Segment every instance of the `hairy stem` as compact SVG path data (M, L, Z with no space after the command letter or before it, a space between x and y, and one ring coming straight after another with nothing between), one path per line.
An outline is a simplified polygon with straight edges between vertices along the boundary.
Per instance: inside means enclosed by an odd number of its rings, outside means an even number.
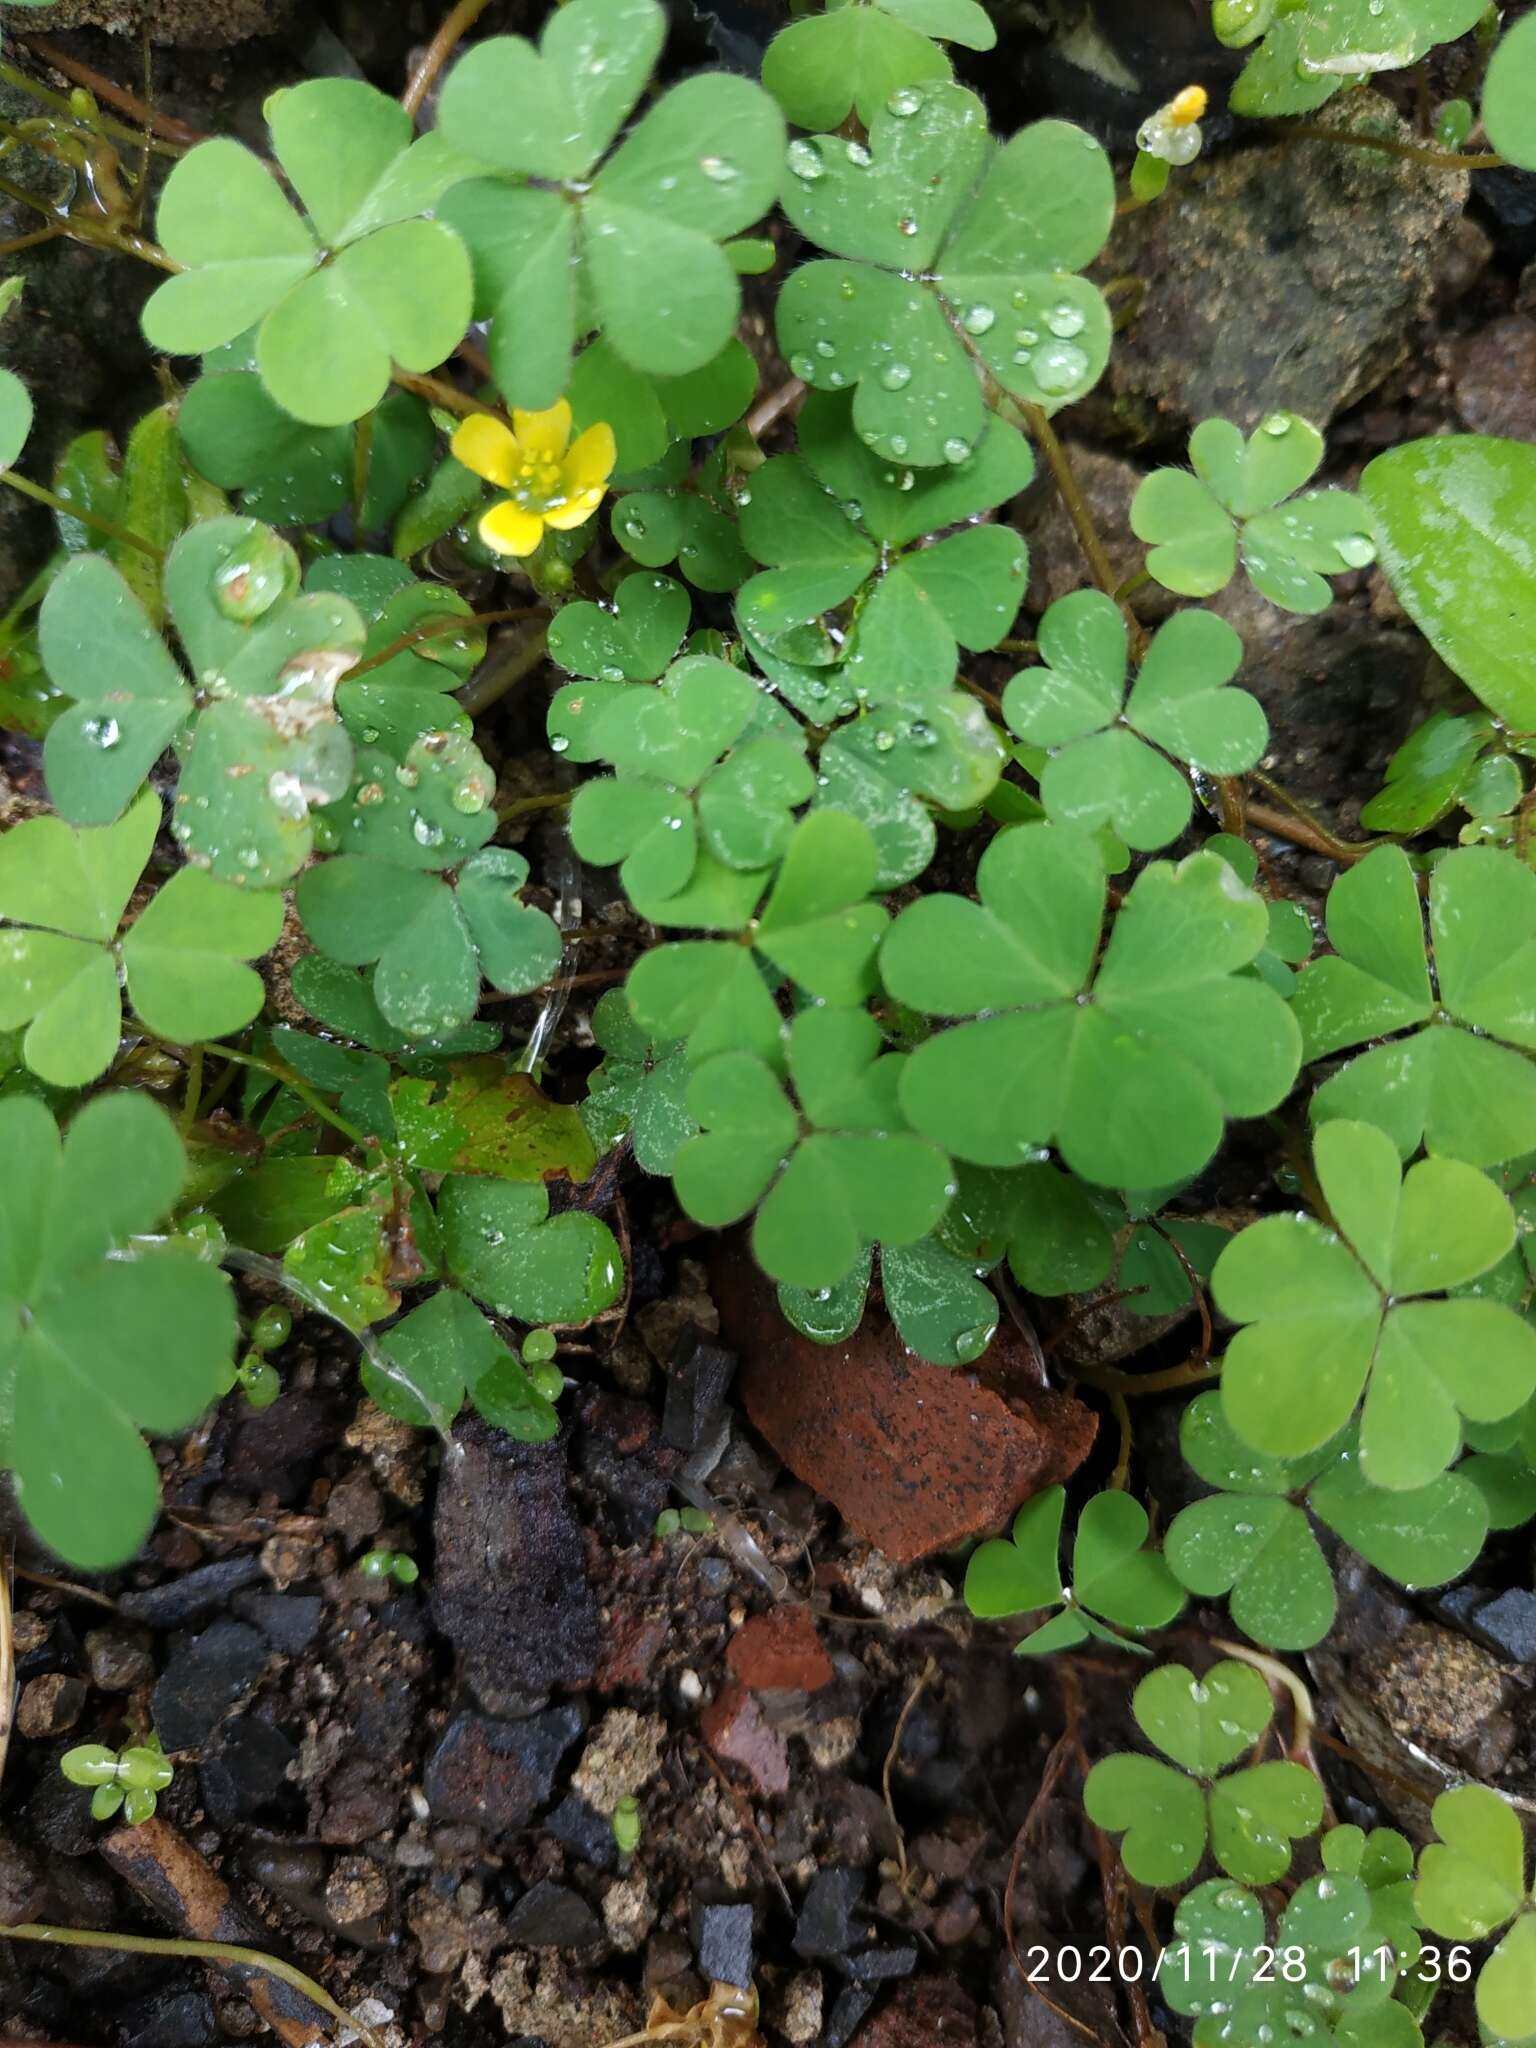
M489 4L489 0L459 0L457 4L444 19L426 49L401 98L402 108L414 118L419 112L433 84L461 40Z

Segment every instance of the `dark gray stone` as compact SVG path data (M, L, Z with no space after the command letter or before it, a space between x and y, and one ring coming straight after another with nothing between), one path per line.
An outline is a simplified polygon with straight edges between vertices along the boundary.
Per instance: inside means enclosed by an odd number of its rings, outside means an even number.
M829 1960L844 1957L867 1930L854 1926L853 1917L861 1902L865 1885L864 1873L850 1867L836 1866L819 1870L808 1889L797 1920L793 1941L795 1952L808 1960Z
M870 1946L845 1958L839 1966L855 1981L862 1984L881 1983L911 1975L917 1964L917 1950L914 1945L883 1944Z
M149 1589L128 1592L119 1598L118 1609L123 1618L161 1629L177 1628L229 1606L233 1595L261 1578L259 1555L249 1550L233 1556L198 1567Z
M542 1444L517 1443L468 1416L455 1429L455 1455L446 1461L439 1483L434 1525L435 1561L431 1598L435 1625L457 1651L465 1681L488 1713L520 1712L543 1701L554 1688L584 1686L594 1674L604 1644L597 1603L586 1575L583 1535L568 1498L565 1439Z
M240 1593L232 1603L234 1612L260 1630L274 1648L289 1656L300 1656L311 1647L320 1629L324 1614L324 1602L319 1596L252 1592Z
M206 2048L218 2039L219 2032L211 2000L203 1992L175 1990L153 1994L129 2004L118 2016L124 2048Z
M709 1982L719 1982L745 1988L753 1984L754 1970L753 1908L750 1902L740 1901L694 1901L690 1925L700 1974Z
M200 1749L226 1713L256 1685L264 1670L270 1649L259 1632L245 1623L226 1618L215 1622L176 1651L152 1692L153 1723L167 1752Z
M602 1940L602 1926L588 1902L572 1889L546 1877L534 1885L517 1902L505 1922L505 1936L513 1946L581 1950Z
M874 2003L874 1993L861 1985L849 1984L842 1989L824 2020L819 2048L845 2048Z
M680 1333L667 1386L661 1433L664 1444L689 1454L716 1439L726 1411L728 1396L737 1362L735 1353L711 1341L690 1324Z
M1523 1588L1512 1588L1477 1609L1469 1625L1471 1634L1499 1655L1517 1663L1536 1663L1536 1593Z
M584 1731L585 1717L579 1706L565 1705L520 1721L504 1721L473 1713L462 1713L451 1723L429 1761L424 1776L424 1792L436 1820L470 1822L492 1834L524 1825L551 1797L556 1769L566 1752Z
M216 1749L199 1764L199 1776L205 1807L215 1824L222 1827L255 1814L278 1797L286 1781L287 1771L297 1752L286 1736L269 1723L251 1716L241 1716L225 1729Z
M544 1829L581 1860L599 1870L612 1870L617 1864L617 1849L610 1820L597 1812L578 1795L571 1792L556 1806L544 1821Z

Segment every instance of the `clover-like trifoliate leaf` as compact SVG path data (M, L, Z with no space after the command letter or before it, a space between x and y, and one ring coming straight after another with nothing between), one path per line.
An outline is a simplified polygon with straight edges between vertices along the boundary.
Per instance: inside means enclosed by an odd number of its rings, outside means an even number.
M1536 483L1536 447L1521 441L1476 435L1448 435L1405 443L1372 460L1361 477L1361 491L1371 511L1384 571L1395 595L1444 661L1490 711L1516 732L1536 729L1536 687L1529 658L1532 631L1536 629L1536 568L1524 543L1520 513Z
M601 863L621 862L621 880L636 907L665 904L688 884L702 851L710 858L744 874L766 870L782 857L791 836L794 808L809 798L815 785L797 725L749 676L710 655L691 655L674 664L660 687L611 690L584 734L583 751L614 766L615 777L583 783L571 808L571 840L583 857Z
M1226 1116L1261 1114L1284 1098L1299 1065L1300 1039L1283 999L1240 971L1263 947L1269 926L1265 907L1218 857L1198 853L1176 866L1157 862L1139 875L1118 915L1101 963L1095 971L1107 887L1095 842L1074 827L1024 825L995 837L978 867L979 905L950 894L932 894L902 912L882 947L881 974L891 995L932 1016L976 1019L934 1036L914 1051L902 1080L902 1106L914 1127L962 1158L981 1165L1016 1166L1052 1140L1075 1172L1104 1186L1152 1187L1194 1174L1215 1152Z
M1094 259L1107 236L1113 212L1113 182L1107 158L1092 137L1063 121L1039 121L994 150L979 99L958 85L943 82L894 91L869 124L868 145L830 133L790 143L782 203L794 225L834 259L804 264L781 289L778 313L779 342L795 373L819 390L856 388L853 419L860 436L884 458L926 467L966 459L984 429L983 373L1020 399L1053 410L1090 390L1107 361L1112 325L1100 291L1074 274Z
M44 752L45 777L57 809L75 824L106 824L118 817L167 743L179 739L184 762L171 825L191 864L238 885L263 885L284 879L301 865L312 847L311 805L332 801L346 789L353 749L334 709L335 687L363 644L364 624L348 601L328 593L298 594L299 564L289 544L253 520L231 517L203 521L181 535L165 564L164 592L200 691L202 708L121 576L98 555L78 555L52 583L39 618L43 659L53 682L78 701L51 726Z
M1350 1420L1364 1395L1360 1432L1361 1471L1371 1484L1403 1490L1427 1485L1454 1459L1461 1442L1461 1420L1496 1421L1524 1403L1536 1388L1536 1334L1515 1311L1489 1299L1424 1299L1479 1276L1514 1242L1515 1221L1506 1198L1488 1178L1457 1160L1421 1160L1404 1179L1391 1141L1374 1126L1342 1120L1321 1125L1313 1142L1318 1178L1337 1230L1301 1215L1268 1216L1239 1234L1218 1259L1211 1281L1216 1304L1242 1327L1225 1353L1222 1390L1226 1418L1244 1441L1277 1458L1297 1457L1321 1445Z
M379 1342L386 1369L366 1358L360 1376L371 1398L388 1413L417 1426L449 1427L467 1395L479 1415L517 1441L544 1442L558 1434L559 1418L552 1404L535 1390L522 1364L469 1299L455 1288L443 1287L394 1326Z
M139 1432L186 1428L230 1383L236 1320L228 1284L217 1269L174 1249L148 1249L118 1257L130 1238L155 1232L179 1194L185 1165L181 1144L165 1112L143 1097L109 1093L85 1105L62 1141L50 1112L33 1097L0 1101L0 1152L7 1164L0 1190L0 1360L6 1392L0 1431L4 1462L14 1474L23 1509L42 1539L77 1568L95 1570L125 1562L147 1533L159 1503L158 1472Z
M1168 757L1213 775L1234 775L1254 766L1268 741L1268 725L1261 707L1248 692L1228 688L1242 661L1242 643L1229 624L1197 608L1177 613L1155 633L1126 699L1128 632L1120 607L1102 593L1083 590L1052 603L1039 625L1042 666L1016 673L1004 694L1004 715L1019 737L1050 750L1040 781L1041 800L1052 819L1092 829L1105 821L1134 849L1147 850L1170 843L1188 824L1192 802L1188 783Z
M414 580L405 564L384 556L358 553L320 558L306 573L306 589L337 594L352 603L365 622L366 636L358 664L338 684L335 701L339 715L358 749L383 748L400 764L419 740L445 728L467 743L473 723L448 694L463 684L486 653L485 629L473 625L471 607L459 593L442 583ZM454 809L466 816L486 807L495 783L481 762L477 783L455 791ZM469 754L460 746L459 758L467 762ZM354 779L368 780L360 770Z
M1322 1813L1322 1788L1311 1772L1290 1762L1262 1763L1221 1776L1268 1728L1274 1709L1268 1686L1253 1667L1230 1660L1217 1664L1201 1679L1179 1665L1161 1666L1140 1682L1133 1697L1133 1712L1144 1733L1178 1768L1139 1755L1123 1754L1101 1760L1090 1772L1084 1788L1084 1806L1094 1824L1125 1835L1121 1854L1130 1875L1161 1889L1181 1883L1195 1871L1209 1841L1217 1865L1244 1884L1269 1884L1283 1876L1291 1863L1290 1842L1315 1830Z
M385 1020L408 1039L439 1038L470 1021L478 1005L482 980L507 993L523 994L545 983L559 962L563 941L551 918L519 900L529 872L527 860L509 848L485 848L463 863L454 886L438 875L394 867L355 855L343 855L309 869L299 882L296 899L307 931L324 954L346 965L373 964L372 993Z
M1423 1849L1413 1902L1425 1926L1452 1941L1484 1941L1505 1930L1479 1975L1475 1997L1478 2018L1492 2036L1513 2040L1527 2038L1536 2006L1536 1897L1528 1886L1523 1831L1517 1814L1498 1794L1481 1785L1467 1784L1438 1796L1431 1815L1440 1840Z
M691 607L686 591L669 577L640 573L621 580L610 603L575 602L562 607L549 630L550 656L572 675L612 684L656 681L674 659L688 627ZM556 724L552 708L551 733L572 739L563 724ZM580 761L584 755L573 751L571 758Z
M607 1148L628 1134L638 1163L647 1174L670 1175L678 1147L697 1133L698 1126L686 1107L690 1068L680 1039L659 1040L637 1022L624 990L609 989L592 1009L592 1033L605 1058L588 1078L586 1098L581 1105L581 1116L595 1142Z
M1195 2020L1195 2048L1242 2048L1243 2043L1326 2038L1344 2048L1421 2048L1419 2029L1406 2007L1391 1997L1399 1973L1418 1953L1410 1932L1377 1921L1375 1895L1362 1877L1337 1867L1298 1886L1274 1930L1268 1930L1261 1903L1249 1892L1217 1879L1199 1886L1180 1902L1175 1914L1176 1940L1160 1960L1159 1983L1172 2009ZM1404 1946L1393 1939L1393 1932L1405 1932Z
M1028 446L1014 428L994 419L973 448L954 444L945 468L926 474L896 467L867 447L854 430L850 393L811 392L799 419L800 456L774 458L757 473L741 502L741 538L766 569L742 587L737 614L748 637L799 663L825 664L836 650L841 680L858 700L879 704L919 702L953 684L960 648L989 649L1010 629L1022 596L1028 551L1010 526L974 525L933 541L936 529L974 520L1023 490L1034 470ZM855 628L848 646L832 639L820 616L856 596Z
M547 23L538 50L518 36L490 37L458 61L445 82L439 109L442 135L502 173L458 185L440 211L468 244L474 264L476 314L491 321L488 352L508 400L530 410L550 406L566 389L574 345L581 331L599 327L617 356L636 370L669 378L700 368L721 353L732 333L741 301L736 273L719 245L759 219L775 197L783 144L783 119L770 97L748 79L720 73L686 79L653 105L610 158L602 160L640 96L663 37L664 15L656 0L573 0Z
M762 876L744 902L727 898L718 917L702 902L688 920L705 927L746 932L750 945L728 940L680 941L652 947L636 962L625 988L640 1025L667 1040L686 1039L693 1063L727 1050L749 1052L777 1067L782 1065L782 1021L770 991L770 979L783 974L824 1003L842 1006L860 1003L875 989L875 953L889 920L883 908L867 900L876 880L877 857L873 838L855 818L833 810L815 810L796 825L775 883L755 920L752 913Z
M1045 1490L1020 1511L1009 1540L992 1540L979 1546L968 1563L964 1595L971 1612L984 1617L1009 1615L1047 1606L1063 1610L1023 1639L1015 1653L1036 1655L1080 1644L1092 1637L1139 1651L1143 1648L1120 1631L1140 1632L1168 1625L1184 1605L1183 1591L1159 1556L1147 1548L1149 1526L1144 1508L1123 1491L1110 1490L1092 1497L1081 1510L1074 1546L1072 1585L1064 1591L1059 1569L1058 1552L1065 1492L1059 1485Z
M1368 510L1350 493L1335 489L1302 491L1322 460L1325 442L1316 428L1296 414L1276 412L1246 439L1228 420L1211 419L1197 425L1189 441L1193 472L1162 468L1144 479L1132 501L1131 522L1136 536L1153 544L1145 566L1156 581L1185 596L1213 595L1229 582L1239 555L1254 586L1274 604L1292 612L1316 613L1333 601L1325 576L1368 565L1376 557Z
M259 974L244 964L273 946L282 927L282 904L276 895L252 896L186 867L167 880L119 939L118 927L160 826L160 801L147 791L115 826L72 828L56 818L39 817L12 827L0 845L0 1030L27 1027L21 1053L30 1070L59 1087L78 1087L100 1075L116 1055L121 1032L120 971L136 1016L158 1037L187 1044L235 1032L259 1013L265 994Z
M674 1185L685 1209L699 1222L722 1228L756 1211L752 1242L758 1261L775 1280L804 1288L832 1287L845 1278L868 1244L911 1245L932 1230L949 1198L949 1162L940 1150L905 1129L894 1098L903 1056L883 1053L880 1026L863 1010L826 1008L803 1011L788 1031L786 1060L799 1114L772 1068L750 1052L723 1052L702 1062L690 1082L686 1106L703 1129L679 1148L673 1166Z
M611 1230L598 1218L575 1208L550 1217L545 1186L455 1174L444 1181L437 1200L446 1270L467 1292L499 1314L529 1324L578 1324L591 1320L614 1302L623 1283L623 1262Z
M1444 1472L1424 1485L1397 1492L1371 1485L1362 1471L1353 1432L1298 1458L1280 1459L1255 1450L1232 1430L1217 1393L1206 1393L1188 1405L1180 1425L1185 1460L1218 1491L1179 1512L1168 1530L1164 1552L1179 1582L1201 1598L1228 1596L1233 1620L1255 1641L1281 1650L1307 1649L1325 1636L1336 1614L1333 1581L1308 1517L1316 1517L1388 1576L1413 1587L1441 1585L1464 1571L1478 1555L1489 1528L1488 1505L1470 1478Z
M1389 1041L1357 1056L1313 1096L1312 1115L1321 1122L1336 1116L1369 1121L1388 1133L1405 1159L1423 1142L1430 1151L1486 1166L1536 1148L1536 978L1536 875L1512 854L1493 847L1454 850L1437 864L1429 884L1428 943L1414 872L1401 848L1379 847L1338 878L1330 892L1325 916L1333 955L1316 960L1300 974L1293 1005L1309 1061L1374 1038Z
M346 424L371 409L388 390L392 362L419 373L435 367L461 340L471 313L471 265L459 237L434 213L445 190L478 168L433 133L413 141L413 120L395 101L359 80L314 79L271 95L266 105L273 149L308 218L301 218L259 157L229 137L201 143L175 166L160 198L157 221L160 243L183 269L159 287L144 310L144 329L152 346L174 354L201 354L256 327L256 365L269 394L291 417L321 426Z

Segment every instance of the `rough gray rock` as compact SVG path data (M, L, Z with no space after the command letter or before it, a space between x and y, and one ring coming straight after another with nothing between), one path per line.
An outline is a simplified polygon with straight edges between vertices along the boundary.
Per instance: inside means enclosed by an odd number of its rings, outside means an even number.
M1199 163L1179 175L1167 200L1124 217L1103 260L1106 273L1155 280L1140 311L1117 341L1105 387L1121 426L1139 438L1165 438L1210 415L1228 416L1248 431L1270 410L1293 409L1322 426L1378 384L1407 352L1410 329L1429 304L1438 260L1463 211L1468 178L1364 147L1306 142L1267 144ZM1409 139L1409 131L1383 96L1362 89L1326 110L1329 124L1392 139Z

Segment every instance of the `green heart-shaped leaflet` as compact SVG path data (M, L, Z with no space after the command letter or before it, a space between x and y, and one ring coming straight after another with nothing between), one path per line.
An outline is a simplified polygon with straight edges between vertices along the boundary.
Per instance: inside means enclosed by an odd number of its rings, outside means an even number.
M8 1390L4 1428L6 1462L15 1476L23 1509L42 1540L78 1569L101 1570L128 1560L147 1534L159 1505L159 1474L139 1431L173 1432L191 1424L229 1384L236 1324L228 1283L214 1267L174 1250L142 1250L130 1257L111 1256L132 1237L156 1232L179 1194L185 1165L181 1144L166 1114L141 1095L108 1094L91 1101L75 1116L62 1143L52 1117L36 1098L14 1096L0 1104L0 1151L8 1166L0 1190L0 1358Z
M365 1358L361 1377L370 1397L387 1412L418 1427L443 1426L457 1414L467 1391L473 1407L487 1421L517 1441L544 1442L558 1434L559 1420L554 1407L535 1390L518 1359L464 1294L445 1286L391 1328L379 1347L400 1376L396 1377Z
M1419 1917L1430 1930L1452 1941L1483 1941L1506 1929L1480 1973L1475 1995L1478 2018L1491 2035L1517 2041L1528 2035L1536 1998L1536 1899L1527 1886L1524 1838L1519 1818L1508 1803L1487 1787L1470 1783L1438 1796L1431 1815L1440 1840L1422 1850L1414 1901Z
M577 1325L589 1321L613 1303L623 1284L623 1263L611 1231L600 1219L576 1209L548 1217L548 1193L542 1185L454 1175L444 1181L437 1200L446 1268L467 1292L499 1314L527 1324Z

